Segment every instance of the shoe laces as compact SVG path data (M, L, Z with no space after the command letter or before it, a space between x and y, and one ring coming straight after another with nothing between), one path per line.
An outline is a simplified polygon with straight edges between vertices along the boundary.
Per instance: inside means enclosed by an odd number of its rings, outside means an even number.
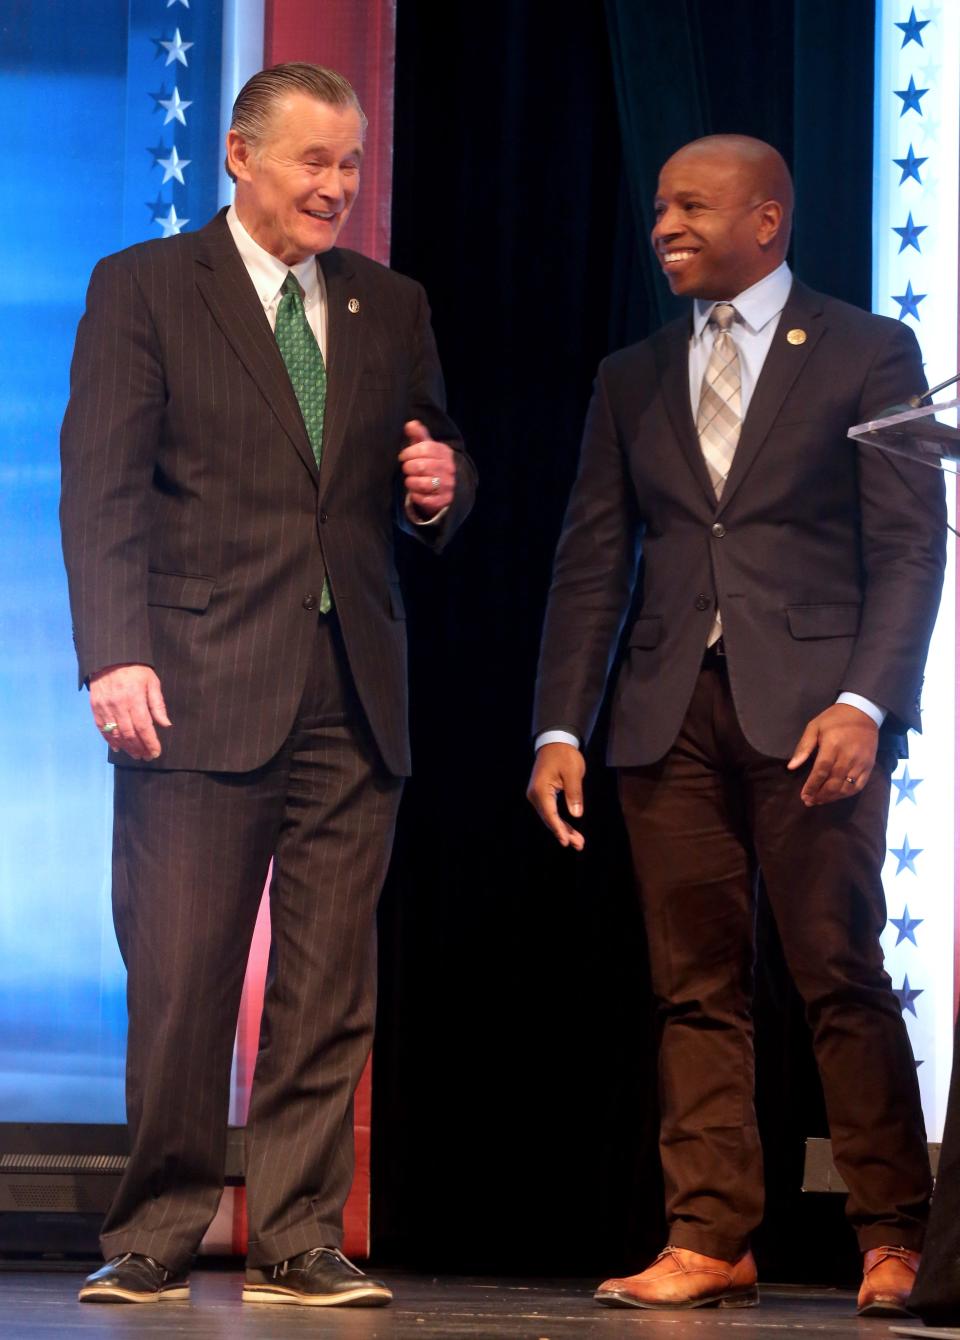
M328 1254L333 1256L355 1274L362 1275L362 1271L356 1266L337 1248L320 1246L308 1250L305 1254L308 1260L314 1259L321 1254ZM290 1262L289 1258L272 1267L274 1278L286 1273L289 1268Z

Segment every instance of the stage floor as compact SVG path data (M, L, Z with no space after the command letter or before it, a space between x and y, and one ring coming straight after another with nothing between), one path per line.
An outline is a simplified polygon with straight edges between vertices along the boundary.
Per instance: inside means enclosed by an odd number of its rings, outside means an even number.
M93 1340L110 1337L164 1337L168 1340L245 1340L285 1340L289 1336L336 1337L346 1340L485 1340L563 1340L567 1337L602 1337L606 1340L643 1335L652 1340L660 1333L667 1340L783 1340L783 1331L816 1333L818 1340L841 1337L877 1340L890 1338L890 1320L856 1320L853 1293L769 1286L762 1289L759 1308L739 1310L702 1309L681 1314L601 1309L591 1302L592 1282L535 1282L423 1277L383 1272L397 1299L386 1309L333 1310L290 1306L240 1305L241 1276L238 1272L198 1269L193 1275L191 1301L135 1306L78 1304L75 1295L81 1277L61 1272L0 1272L0 1335L6 1340L59 1340L59 1336Z

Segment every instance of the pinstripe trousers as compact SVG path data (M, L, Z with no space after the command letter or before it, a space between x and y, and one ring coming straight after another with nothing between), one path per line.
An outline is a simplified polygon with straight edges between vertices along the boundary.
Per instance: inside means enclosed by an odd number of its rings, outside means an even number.
M265 766L243 774L116 768L112 899L116 931L128 974L127 1109L131 1149L128 1167L103 1226L101 1242L106 1258L129 1250L150 1255L174 1271L188 1262L216 1210L223 1184L232 1048L247 957L269 862L275 859L270 894L272 937L264 1014L247 1127L246 1170L252 1265L268 1265L319 1245L340 1245L343 1211L353 1175L352 1097L369 1052L375 1015L375 913L391 847L403 781L385 771L353 688L335 615L318 623L316 652L299 712L283 748Z

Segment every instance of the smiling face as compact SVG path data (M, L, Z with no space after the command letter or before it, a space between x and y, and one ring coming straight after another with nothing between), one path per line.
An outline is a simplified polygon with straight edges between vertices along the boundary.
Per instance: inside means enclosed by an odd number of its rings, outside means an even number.
M679 150L662 168L654 204L655 222L650 239L673 293L711 300L732 299L777 267L786 253L785 207L776 199L766 197L764 189L770 184L762 168L762 161L732 147L704 140Z
M263 248L290 266L315 253L327 251L334 245L358 192L362 151L361 114L352 106L338 107L298 92L283 98L274 108L263 140L252 145L234 128L227 135L227 163L237 182L236 211L246 230Z

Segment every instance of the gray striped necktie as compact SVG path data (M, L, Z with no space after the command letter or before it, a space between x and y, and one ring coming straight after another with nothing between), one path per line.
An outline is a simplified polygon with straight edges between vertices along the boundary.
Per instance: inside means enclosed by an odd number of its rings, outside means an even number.
M697 417L697 430L704 459L718 500L722 494L738 443L742 424L741 407L741 375L739 353L729 330L738 315L732 304L718 303L714 307L708 322L715 332L714 343L702 385ZM708 648L717 642L722 634L721 614L717 607L707 639Z
M742 425L741 404L741 374L739 354L730 330L737 316L735 308L729 303L719 303L714 306L708 323L715 331L714 343L703 381L697 415L697 431L702 451L717 498L721 496L735 453Z

